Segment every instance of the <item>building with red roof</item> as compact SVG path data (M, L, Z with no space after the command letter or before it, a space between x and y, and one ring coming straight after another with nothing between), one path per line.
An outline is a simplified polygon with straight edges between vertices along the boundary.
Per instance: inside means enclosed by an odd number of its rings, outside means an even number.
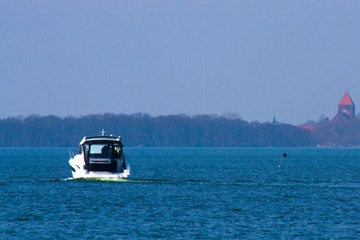
M355 105L348 92L345 92L338 104L338 112L334 117L332 120L332 121L336 121L348 119L355 117Z

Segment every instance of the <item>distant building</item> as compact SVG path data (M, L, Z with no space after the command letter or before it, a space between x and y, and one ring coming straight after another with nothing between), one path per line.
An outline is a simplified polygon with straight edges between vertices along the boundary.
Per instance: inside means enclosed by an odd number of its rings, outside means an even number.
M276 119L274 115L273 119L272 124L278 124L279 122L278 123Z
M272 124L281 125L285 125L285 123L281 122L279 122L277 121L275 115L273 118Z
M338 112L334 117L332 120L333 121L338 121L350 119L354 117L355 117L355 105L350 96L348 92L345 92L343 96L338 104Z

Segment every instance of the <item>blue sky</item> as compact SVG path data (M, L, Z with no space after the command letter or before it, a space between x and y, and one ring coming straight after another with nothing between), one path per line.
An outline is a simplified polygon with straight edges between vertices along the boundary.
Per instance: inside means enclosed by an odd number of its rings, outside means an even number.
M308 120L318 120L322 113L331 118L336 114L337 104L345 91L349 91L355 104L360 103L360 1L155 1L36 1L11 1L1 0L0 5L0 118L30 114L66 116L78 116L101 113L148 113L153 116L173 114L211 114L236 113L246 121L271 121L274 116L280 121L295 124L303 123Z

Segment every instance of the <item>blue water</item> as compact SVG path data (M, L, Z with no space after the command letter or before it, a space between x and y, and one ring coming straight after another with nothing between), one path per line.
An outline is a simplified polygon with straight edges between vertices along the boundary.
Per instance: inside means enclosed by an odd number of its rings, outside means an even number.
M222 148L218 149L196 148L125 148L127 159L130 163L132 174L130 180L118 182L112 182L69 180L71 173L67 162L69 149L0 149L1 188L0 223L0 239L212 239L349 239L360 238L360 149L329 149L325 148L313 149L282 149ZM278 168L283 152L287 154Z

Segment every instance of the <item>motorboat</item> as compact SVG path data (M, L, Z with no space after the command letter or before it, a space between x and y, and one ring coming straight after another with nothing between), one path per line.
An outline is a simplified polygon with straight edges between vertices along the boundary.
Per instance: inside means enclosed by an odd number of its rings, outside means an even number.
M92 136L88 137L86 136L80 141L77 154L71 154L69 162L72 172L73 179L77 179L81 178L88 179L107 179L111 180L116 179L124 179L129 177L130 173L130 166L126 163L125 156L123 152L123 146L120 136L105 136L103 131L101 136Z

